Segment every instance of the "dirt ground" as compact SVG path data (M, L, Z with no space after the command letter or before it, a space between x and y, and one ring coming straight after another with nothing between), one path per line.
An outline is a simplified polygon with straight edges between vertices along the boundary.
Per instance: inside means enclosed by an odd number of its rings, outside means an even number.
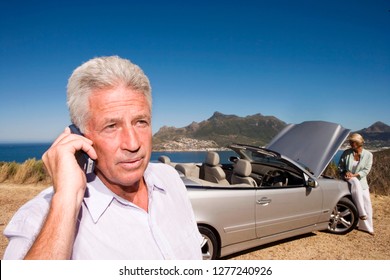
M230 257L230 259L245 260L390 260L390 196L379 196L371 195L374 214L374 222L375 236L356 230L346 235L339 236L323 232L315 232L302 236L262 246ZM41 185L23 185L0 183L0 229L2 234L5 227L15 212L21 205L41 191L45 187ZM0 256L2 257L7 244L7 240L1 233L0 242Z

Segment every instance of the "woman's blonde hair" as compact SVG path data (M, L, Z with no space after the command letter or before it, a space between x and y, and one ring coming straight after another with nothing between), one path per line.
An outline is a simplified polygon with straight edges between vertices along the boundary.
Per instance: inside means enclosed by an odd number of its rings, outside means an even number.
M358 145L359 146L363 146L364 142L364 140L362 136L359 134L357 133L353 133L349 136L348 141L352 142L356 142Z

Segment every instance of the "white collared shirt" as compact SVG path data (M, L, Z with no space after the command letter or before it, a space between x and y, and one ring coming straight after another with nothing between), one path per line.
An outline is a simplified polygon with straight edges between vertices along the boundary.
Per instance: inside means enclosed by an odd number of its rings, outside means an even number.
M198 230L186 189L178 174L172 167L162 164L150 163L144 175L145 180L148 188L149 198L148 212L114 194L97 178L88 184L86 192L79 216L78 228L73 248L72 259L174 259L201 259L201 244L203 240ZM23 206L14 216L4 232L10 241L3 259L22 259L29 249L40 229L48 210L54 189L50 188L45 190L35 198Z

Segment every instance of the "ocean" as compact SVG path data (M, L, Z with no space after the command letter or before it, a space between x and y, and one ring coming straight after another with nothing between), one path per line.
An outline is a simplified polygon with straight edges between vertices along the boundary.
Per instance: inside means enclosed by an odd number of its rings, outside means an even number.
M0 162L13 162L22 163L29 159L34 158L38 160L42 157L43 153L50 147L51 143L39 143L21 144L0 144ZM206 151L190 151L188 152L153 152L151 156L151 161L154 162L158 161L159 156L163 155L167 155L173 162L203 162L206 156ZM221 163L228 163L229 157L235 154L233 151L219 151Z
M28 159L33 158L39 160L42 156L45 151L50 147L51 143L26 143L20 144L22 143L13 144L11 143L5 144L1 143L0 146L0 161L7 162L12 162L14 161L18 163L22 163Z
M51 143L32 143L28 144L0 144L0 162L13 162L22 163L28 159L34 158L38 160L42 157L43 153L50 147ZM173 162L195 162L200 163L204 161L206 155L206 151L170 152L153 152L151 156L151 162L154 162L158 161L159 156L164 155L168 156ZM221 163L229 163L229 157L236 154L232 151L219 151L220 159ZM342 151L339 151L334 158L333 161L337 163L341 155Z

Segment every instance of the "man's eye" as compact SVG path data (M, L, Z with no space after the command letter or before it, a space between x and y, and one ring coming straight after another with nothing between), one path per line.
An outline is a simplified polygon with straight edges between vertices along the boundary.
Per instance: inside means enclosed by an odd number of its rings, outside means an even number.
M105 129L114 129L116 126L116 124L108 124L110 125L107 125L106 124Z
M145 120L138 120L137 123L138 126L140 126L144 127L149 125L149 121Z

